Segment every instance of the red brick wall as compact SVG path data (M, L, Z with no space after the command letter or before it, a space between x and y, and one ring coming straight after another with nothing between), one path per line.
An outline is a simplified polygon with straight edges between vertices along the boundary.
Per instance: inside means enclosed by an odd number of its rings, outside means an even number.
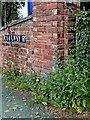
M14 46L12 47L11 48L10 44L5 42L3 36L4 34L8 34L8 29L3 29L5 30L0 31L0 35L2 36L3 43L2 41L2 53L3 61L6 61L7 58L6 57L10 58L12 61L14 53L16 53L16 60L19 67L23 68L25 66L23 65L31 66L37 70L41 70L42 72L42 73L50 71L53 71L54 61L53 57L54 57L53 51L55 45L60 51L61 55L61 59L63 60L65 59L65 55L68 55L68 47L70 43L71 37L71 33L67 33L69 32L65 30L64 26L66 25L71 26L74 24L75 20L73 17L72 13L65 7L65 3L58 3L44 2L40 3L33 3L33 19L28 20L13 26L9 28L12 34L21 35L26 35L26 43L20 44L22 43L13 43ZM77 7L73 5L73 7L74 7L76 8Z

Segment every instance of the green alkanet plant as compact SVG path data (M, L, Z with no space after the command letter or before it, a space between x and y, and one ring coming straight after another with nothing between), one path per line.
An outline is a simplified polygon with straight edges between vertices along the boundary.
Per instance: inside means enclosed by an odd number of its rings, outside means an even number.
M89 13L85 11L79 11L77 14L73 14L78 18L76 22L74 27L67 28L67 26L64 27L66 27L68 31L72 31L76 32L76 36L75 38L72 34L71 36L72 38L72 42L70 48L70 57L67 57L65 62L60 61L61 55L60 56L60 51L55 47L54 53L55 55L54 60L55 58L54 72L50 73L45 72L45 75L41 75L40 71L36 72L35 71L34 69L30 68L31 69L31 73L29 76L21 74L22 73L18 74L16 67L13 66L14 69L12 70L10 69L11 72L8 73L12 75L12 76L13 82L11 83L17 85L18 88L27 90L31 90L35 95L34 103L35 102L41 103L45 105L49 104L57 107L61 107L62 109L63 110L68 109L75 110L79 113L83 113L81 112L87 109L90 109L90 80L89 75L90 51L89 32L89 22L90 20ZM15 74L17 74L17 78L16 79ZM71 11L74 13L73 10Z

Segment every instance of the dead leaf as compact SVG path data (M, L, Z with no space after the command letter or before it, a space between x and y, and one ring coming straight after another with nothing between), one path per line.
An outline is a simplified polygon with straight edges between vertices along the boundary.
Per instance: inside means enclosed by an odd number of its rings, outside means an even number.
M39 114L37 111L35 114Z
M19 118L22 118L22 116L19 116Z
M16 114L19 116L20 116L20 114Z
M6 88L9 88L7 85Z
M9 108L10 111L12 108Z
M15 101L14 104L17 104Z
M36 116L34 117L36 118L41 117L38 115Z
M15 110L18 108L14 107L12 108Z
M6 97L7 100L9 97Z
M15 105L13 106L17 106L19 105Z
M9 110L5 110L7 111L3 111L5 112L9 112Z

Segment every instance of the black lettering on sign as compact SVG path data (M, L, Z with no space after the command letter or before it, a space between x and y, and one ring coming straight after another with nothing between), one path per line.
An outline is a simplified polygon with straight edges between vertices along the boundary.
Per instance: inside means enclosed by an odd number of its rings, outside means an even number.
M4 38L6 42L11 42L9 41L15 42L19 42L26 43L26 36L24 35L4 35Z

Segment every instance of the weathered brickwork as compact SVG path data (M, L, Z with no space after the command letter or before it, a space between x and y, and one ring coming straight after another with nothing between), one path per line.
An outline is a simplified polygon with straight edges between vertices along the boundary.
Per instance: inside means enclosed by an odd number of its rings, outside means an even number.
M7 62L6 60L7 58L11 60L13 59L15 54L16 54L16 58L17 64L20 69L24 69L25 65L28 66L30 65L31 66L37 70L41 70L42 72L42 73L50 71L53 71L54 61L53 57L54 57L53 51L55 45L60 51L62 60L65 60L65 55L68 55L69 53L68 47L69 47L71 39L71 34L73 33L68 33L67 29L66 31L64 27L65 26L73 26L75 22L75 19L70 11L64 6L67 4L63 3L53 2L54 3L48 2L41 2L35 3L37 2L33 3L33 18L28 19L28 20L22 22L11 26L12 27L6 28L0 31L0 34L2 38L2 54L3 62ZM26 35L26 43L12 43L13 45L11 48L10 43L4 41L4 37L3 36L8 34L25 35ZM75 10L77 7L78 6L72 5L72 6ZM8 32L9 30L9 34Z

